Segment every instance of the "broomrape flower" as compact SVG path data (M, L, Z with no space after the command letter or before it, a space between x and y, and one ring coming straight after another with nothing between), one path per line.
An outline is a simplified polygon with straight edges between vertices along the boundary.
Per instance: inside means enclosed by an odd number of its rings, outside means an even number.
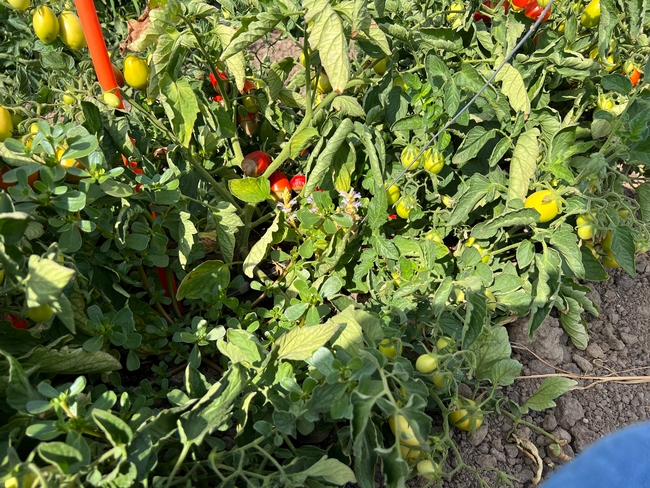
M340 205L341 209L345 212L351 215L355 215L358 209L362 207L362 203L358 200L361 198L361 194L353 190L351 188L349 192L339 191L339 194L342 198Z

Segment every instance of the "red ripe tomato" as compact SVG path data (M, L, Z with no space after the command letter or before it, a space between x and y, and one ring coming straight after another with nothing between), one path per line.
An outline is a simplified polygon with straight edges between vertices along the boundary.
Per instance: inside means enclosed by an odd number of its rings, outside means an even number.
M6 314L4 320L10 322L14 328L27 330L28 329L28 325L26 321L15 316L10 314Z
M533 20L537 20L543 12L544 8L538 4L537 0L531 0L527 5L524 11L525 16ZM546 22L551 14L552 6L548 11L546 15L542 20L542 22Z
M213 99L214 102L219 103L223 105L223 97L219 94L218 94L214 96Z
M482 20L485 23L491 23L491 17L488 16L484 14L479 11L476 11L474 15L474 21L477 22ZM484 3L482 4L486 6L491 9L491 2L490 0L482 2Z
M245 94L247 94L251 92L256 89L256 87L255 83L251 80L246 79L248 80L245 80L244 85L240 93Z
M525 9L528 4L530 3L529 0L512 0L512 4L519 9Z
M397 219L397 214L389 214L388 217L389 220L393 220Z
M270 186L274 199L279 200L283 200L285 191L291 191L291 187L290 183L288 179L284 173L280 171L274 171L269 178Z
M246 155L241 164L241 167L245 175L251 177L255 177L261 175L267 169L271 162L270 156L263 151L259 150Z
M305 185L306 183L306 177L303 175L296 175L291 178L290 183L292 190L296 192L296 193L300 193L300 192Z
M630 82L631 82L633 86L636 86L639 81L641 76L641 72L635 67L633 67L632 70L629 75Z
M3 176L6 173L11 169L7 166L0 166L0 188L7 190L9 188L15 185L15 182L11 183L5 182ZM35 183L39 176L39 172L36 172L28 176L28 182L29 186L33 188L34 183Z
M217 80L214 74L210 72L209 78L212 85L215 90L219 89L218 88L218 85ZM227 74L217 69L217 73L220 79L225 80L228 78Z

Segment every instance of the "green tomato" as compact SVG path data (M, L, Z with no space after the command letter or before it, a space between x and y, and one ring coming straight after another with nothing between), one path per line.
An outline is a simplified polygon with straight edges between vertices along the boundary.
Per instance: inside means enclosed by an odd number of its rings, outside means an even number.
M397 357L398 353L397 349L390 339L383 339L378 346L378 350L387 357L392 358Z
M438 362L436 358L430 354L423 354L418 357L416 361L415 367L418 372L423 373L430 373L437 369Z
M399 200L400 196L400 190L398 186L396 185L392 185L386 190L386 194L388 205L393 205Z
M245 108L249 114L258 114L261 108L259 101L253 96L247 96L243 98L242 103Z
M108 92L104 92L103 95L103 99L105 103L111 107L115 108L119 108L120 104L120 98L114 93Z
M483 414L474 408L476 404L473 400L460 397L459 396L457 406L456 404L457 409L449 413L449 419L453 425L462 430L469 431L478 429L483 422ZM470 407L468 408L461 408L463 407Z
M400 161L403 167L411 171L417 169L419 166L422 158L419 158L414 164L414 161L419 152L417 148L412 144L408 144L402 151L400 157Z
M33 307L28 309L27 314L28 318L29 318L35 322L44 322L50 319L54 313L53 310L49 304L44 304L37 307Z
M553 196L551 190L541 190L536 192L535 192L526 198L524 205L527 208L534 208L540 215L539 222L542 223L552 220L559 214L559 208L556 197Z
M441 171L444 166L445 159L443 154L436 150L430 148L425 151L422 157L424 160L424 169L433 174L437 174Z
M426 479L431 480L437 479L440 474L440 469L438 465L429 459L426 459L419 462L416 467L418 474Z
M396 208L396 212L399 217L403 219L408 219L409 215L410 215L411 207L402 199L397 203Z
M486 264L489 262L490 258L488 251L483 248L478 244L477 245L476 240L474 237L470 237L466 242L465 245L467 247L472 247L474 248L480 253L481 257L481 261Z
M380 76L383 76L387 70L388 58L384 58L380 60L373 66L373 71Z
M487 299L487 309L492 312L496 312L497 301L495 296L491 291L487 290L485 290L485 295Z
M413 447L418 447L420 444L415 435L406 418L402 415L398 415L396 422L394 415L389 418L389 425L391 430L393 434L397 436L397 427L399 430L400 444Z

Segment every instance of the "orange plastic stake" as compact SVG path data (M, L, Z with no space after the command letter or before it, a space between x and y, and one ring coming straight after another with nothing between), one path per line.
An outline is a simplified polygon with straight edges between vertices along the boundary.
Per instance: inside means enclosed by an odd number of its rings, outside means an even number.
M91 57L100 86L105 92L114 90L118 85L114 74L93 0L75 0L77 11L87 43ZM123 110L123 105L121 96L118 89L116 93L120 100L120 104L119 108Z

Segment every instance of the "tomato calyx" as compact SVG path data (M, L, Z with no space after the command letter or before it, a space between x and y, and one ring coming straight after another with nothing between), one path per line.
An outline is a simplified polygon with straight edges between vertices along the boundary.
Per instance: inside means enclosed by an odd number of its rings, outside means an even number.
M298 174L300 175L296 175L291 178L290 183L291 187L294 192L299 193L301 192L306 183L306 179L305 175L304 175Z
M271 159L269 155L263 151L259 150L251 153L245 156L241 163L242 170L246 176L251 177L260 176L267 169L271 162Z

